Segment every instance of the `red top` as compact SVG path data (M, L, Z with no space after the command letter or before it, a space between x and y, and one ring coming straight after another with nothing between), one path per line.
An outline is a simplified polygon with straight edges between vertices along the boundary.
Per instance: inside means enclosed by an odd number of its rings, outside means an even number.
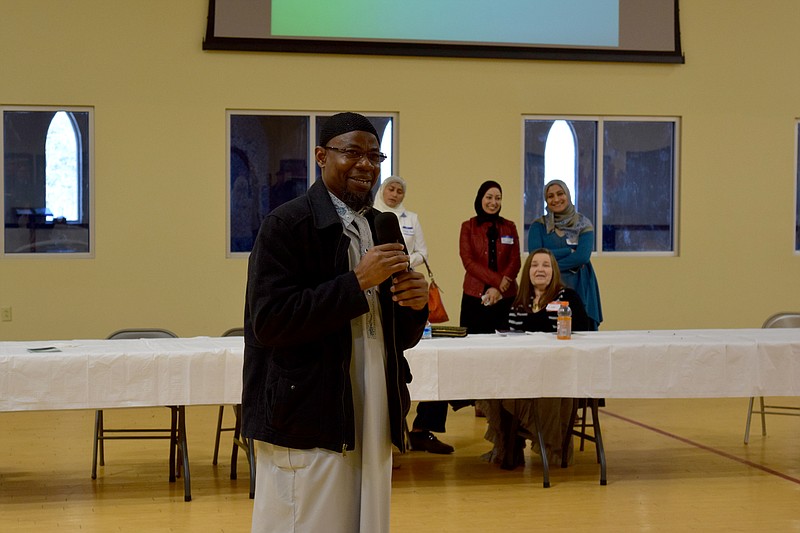
M490 270L488 264L488 224L478 225L476 216L462 223L460 235L460 255L466 272L464 277L463 290L465 294L476 297L481 297L487 285L498 289L504 275L513 280L507 291L503 293L503 298L514 297L517 292L517 275L520 269L520 249L518 233L515 224L511 221L501 218L497 222L499 233L497 244L497 272Z

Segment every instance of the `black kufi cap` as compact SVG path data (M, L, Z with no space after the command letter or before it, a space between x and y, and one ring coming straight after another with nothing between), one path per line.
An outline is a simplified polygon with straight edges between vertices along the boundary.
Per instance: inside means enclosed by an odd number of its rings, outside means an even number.
M375 128L367 118L357 113L345 112L333 115L325 122L320 131L319 142L319 146L326 146L331 139L337 136L354 131L362 131L373 134L380 144L380 138Z

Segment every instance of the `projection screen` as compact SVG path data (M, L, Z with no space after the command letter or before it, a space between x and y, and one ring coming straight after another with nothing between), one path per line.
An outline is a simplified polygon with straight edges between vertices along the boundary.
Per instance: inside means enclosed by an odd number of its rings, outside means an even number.
M680 42L678 0L296 0L210 0L203 50L224 50L316 53L534 59L684 63Z

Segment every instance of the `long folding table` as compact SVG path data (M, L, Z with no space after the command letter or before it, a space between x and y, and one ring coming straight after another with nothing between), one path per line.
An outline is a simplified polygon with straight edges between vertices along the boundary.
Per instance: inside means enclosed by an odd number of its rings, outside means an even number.
M414 377L409 389L414 400L507 399L555 397L580 398L692 398L774 396L800 396L800 330L793 329L674 330L578 332L567 342L545 333L517 335L472 335L462 338L427 338L406 352ZM176 405L212 405L237 404L241 402L243 342L241 337L197 337L169 339L22 341L0 341L0 411L99 409Z

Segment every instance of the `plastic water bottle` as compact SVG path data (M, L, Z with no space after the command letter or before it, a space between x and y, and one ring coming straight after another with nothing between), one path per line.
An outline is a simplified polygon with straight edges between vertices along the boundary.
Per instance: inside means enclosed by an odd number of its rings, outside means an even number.
M557 322L557 339L564 340L568 340L571 338L572 326L572 313L568 301L562 301L558 311Z
M432 338L432 330L430 322L427 322L423 331L422 339L428 339Z

